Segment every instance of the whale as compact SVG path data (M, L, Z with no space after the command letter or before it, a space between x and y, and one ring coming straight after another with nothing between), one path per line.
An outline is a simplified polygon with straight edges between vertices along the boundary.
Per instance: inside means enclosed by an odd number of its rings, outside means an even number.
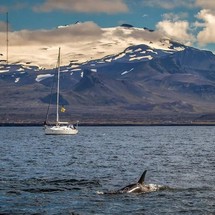
M154 192L159 190L163 190L167 189L167 186L158 185L154 184L145 184L145 177L147 170L145 170L142 174L138 181L136 183L130 184L120 189L114 191L104 192L96 192L99 194L115 194L132 193L145 193Z

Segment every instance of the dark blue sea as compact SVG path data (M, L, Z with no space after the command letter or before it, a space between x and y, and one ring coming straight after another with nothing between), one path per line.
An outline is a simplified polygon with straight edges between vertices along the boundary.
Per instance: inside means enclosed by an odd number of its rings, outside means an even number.
M142 126L126 127L111 126L113 127L79 127L79 134L74 136L46 136L42 127L0 127L0 214L54 214L89 215L113 215L117 214L146 215L174 214L209 215L215 214L215 126L160 126L146 127ZM130 194L100 195L96 192L112 191L123 187L138 180L144 170L148 170L145 181L146 185L151 183L170 187L169 189L145 194Z

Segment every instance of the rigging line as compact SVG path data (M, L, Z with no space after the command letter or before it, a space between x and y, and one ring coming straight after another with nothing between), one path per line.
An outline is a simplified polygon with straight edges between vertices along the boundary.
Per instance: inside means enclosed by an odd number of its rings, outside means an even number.
M55 72L52 84L51 88L51 92L50 97L49 104L47 109L45 122L49 121L48 120L49 111L52 100L52 95L55 82L57 71L57 65L55 71Z
M8 15L8 11L6 14L6 64L8 64L8 60L9 46L9 24Z

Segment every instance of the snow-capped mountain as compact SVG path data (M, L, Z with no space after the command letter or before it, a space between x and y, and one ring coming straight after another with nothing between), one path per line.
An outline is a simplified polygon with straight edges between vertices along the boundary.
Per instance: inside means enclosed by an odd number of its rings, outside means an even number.
M14 32L10 32L9 61L12 64L20 64L30 66L36 66L40 68L46 68L46 69L55 67L58 47L60 46L62 50L62 65L67 65L71 62L83 63L94 59L100 59L110 55L117 55L122 52L128 47L143 44L147 45L154 49L160 49L173 52L172 45L168 39L164 39L156 32L151 31L145 28L125 27L129 25L124 25L112 28L101 28L92 23L77 23L73 25L60 26L56 29L48 32L44 31L37 33L24 31L20 33ZM2 47L0 51L0 60L6 60L6 48ZM184 49L181 45L174 47L178 50ZM32 40L28 39L32 36Z
M189 47L162 37L156 32L146 29L141 29L123 25L122 27L102 29L101 35L95 40L91 38L80 43L68 42L62 44L61 91L61 102L67 109L65 116L85 122L134 123L188 123L196 121L214 121L215 93L215 56L210 52ZM14 61L7 65L2 61L0 68L1 100L5 102L0 107L0 118L2 122L20 121L29 122L42 122L45 117L47 104L50 100L50 91L56 71L50 65L54 67L57 57L57 48L58 44L48 47L41 45L35 46L31 51L31 55L21 49L10 48L16 50L11 57ZM58 29L67 29L72 26L66 26Z

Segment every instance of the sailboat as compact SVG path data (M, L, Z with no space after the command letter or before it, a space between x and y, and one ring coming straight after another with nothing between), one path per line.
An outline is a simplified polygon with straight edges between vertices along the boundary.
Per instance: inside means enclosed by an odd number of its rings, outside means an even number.
M48 111L47 113L46 120L44 124L45 128L45 134L48 135L74 135L78 133L78 122L76 126L73 125L68 122L61 122L59 118L59 109L60 87L60 47L59 49L57 65L57 87L56 110L56 122L54 126L51 126L47 125Z

